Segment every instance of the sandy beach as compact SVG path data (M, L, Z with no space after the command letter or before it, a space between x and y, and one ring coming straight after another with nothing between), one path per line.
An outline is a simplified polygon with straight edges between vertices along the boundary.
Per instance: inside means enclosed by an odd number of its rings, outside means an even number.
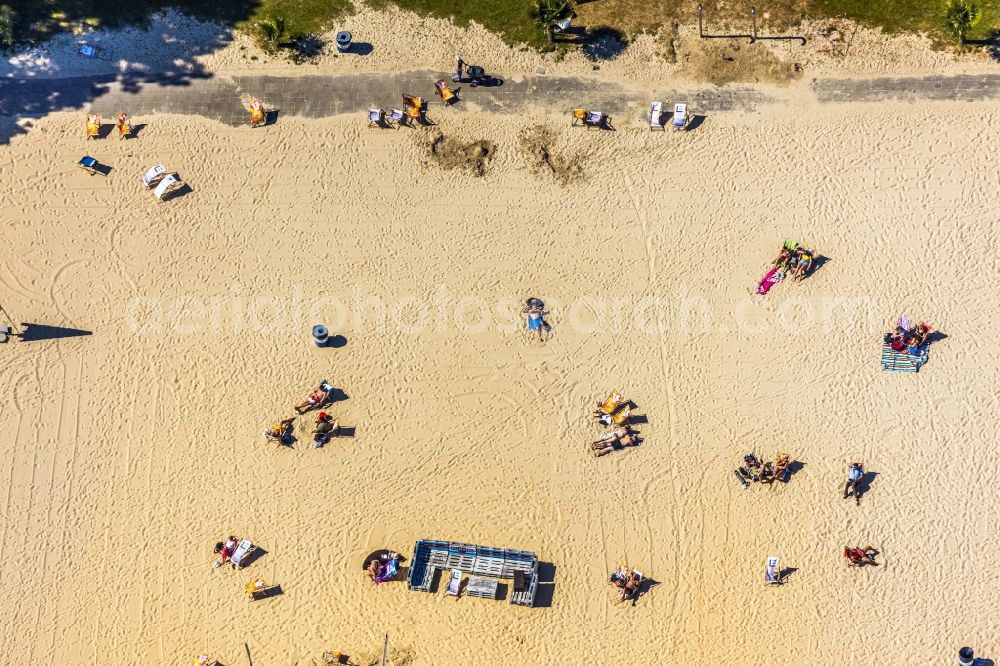
M225 665L320 665L323 650L340 649L362 664L389 638L394 664L800 664L953 663L960 645L1000 660L995 608L1000 605L996 443L998 351L995 342L999 175L990 146L1000 127L997 102L820 104L793 91L781 105L708 116L694 131L657 133L628 118L612 133L573 128L560 108L505 115L440 109L432 129L373 130L357 115L310 119L288 116L265 128L231 127L197 116L151 115L137 140L85 142L82 113L49 113L0 148L0 305L38 337L0 346L0 509L0 582L8 596L0 611L0 662L36 664L185 664L202 651ZM408 591L404 581L373 587L360 568L365 553L391 547L409 557L417 539L441 539L534 551L544 564L545 586L537 607ZM312 415L297 416L291 448L264 442L260 431L292 411L323 378L343 393L330 410L350 432L317 450L311 443ZM918 374L883 373L878 362L882 336L901 313L932 324L941 335ZM588 445L601 432L589 412L616 387L635 403L641 446L597 459ZM813 247L825 260L806 281L778 283L765 298L753 292L785 237ZM741 489L732 472L749 450L769 458L782 449L800 463L787 483ZM264 553L245 570L214 569L212 546L230 532L254 539ZM617 604L607 576L623 562L644 572L652 583L634 604ZM161 204L140 183L145 169L160 162L180 175L188 190ZM529 340L519 308L529 295L545 299L554 334L545 344ZM874 475L860 504L841 498L848 463L861 458ZM878 567L848 568L841 549L871 544L880 550ZM258 574L281 587L282 595L250 604L242 586ZM763 585L766 556L781 555L785 585ZM92 177L73 165L86 152L113 169ZM326 323L337 344L317 349L309 338L312 324Z

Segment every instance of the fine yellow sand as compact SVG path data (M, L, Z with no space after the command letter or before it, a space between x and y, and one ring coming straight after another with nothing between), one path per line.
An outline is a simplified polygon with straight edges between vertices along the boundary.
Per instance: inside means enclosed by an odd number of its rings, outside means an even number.
M362 656L379 651L384 635L413 664L949 664L962 644L997 658L998 508L996 290L1000 176L992 146L1000 125L996 103L776 108L712 116L694 132L655 134L623 118L616 133L586 132L540 110L520 118L439 112L440 130L459 144L485 139L496 147L481 176L462 166L446 170L430 152L430 131L369 131L360 116L311 121L288 117L266 129L230 128L196 117L152 116L138 140L84 145L80 114L50 115L0 149L0 302L18 321L92 331L92 335L0 345L0 590L0 662L7 664L185 664L202 651L226 664L315 664L325 648ZM402 581L372 589L360 570L365 553L386 546L409 554L421 537L534 550L554 576L542 608L408 591ZM296 420L296 446L278 449L260 434L325 377L348 396L331 410L355 435L312 449L307 416ZM946 333L916 376L879 370L880 335L903 312ZM586 449L598 431L588 413L615 386L638 404L642 446L595 460ZM752 290L785 236L812 246L829 260L806 282L779 284L762 300ZM782 448L803 464L787 485L741 490L731 472L751 448L767 458ZM267 552L243 572L212 568L212 545L231 530L260 544ZM658 582L633 606L615 606L607 574L624 561ZM141 185L142 172L161 161L190 185L190 192L160 205ZM518 308L527 295L546 299L555 333L545 345L527 340ZM860 505L840 499L847 463L858 456L877 475ZM282 586L283 596L248 604L241 588L255 574ZM840 549L871 544L881 550L879 567L848 569ZM764 559L774 553L792 573L783 587L763 586ZM73 166L85 150L114 169L108 177L89 176ZM324 321L345 345L317 350L308 329ZM541 142L564 177L537 162Z

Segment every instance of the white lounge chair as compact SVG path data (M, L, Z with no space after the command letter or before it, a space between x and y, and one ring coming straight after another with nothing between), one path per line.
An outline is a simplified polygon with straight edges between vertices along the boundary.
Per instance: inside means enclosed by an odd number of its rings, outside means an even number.
M148 188L152 187L156 178L165 173L165 167L162 165L157 165L150 168L143 177L143 181L146 187Z
M243 560L256 548L249 539L242 539L230 558L230 562L234 568L239 568L243 566Z
M406 115L403 110L397 109L392 109L386 117L387 122L391 125L392 123L396 123L397 127L405 121Z
M162 179L156 187L154 191L154 195L158 201L162 202L164 196L175 188L180 186L181 182L174 174L169 174Z
M662 122L662 102L658 101L652 101L649 113L649 122L650 130L660 129L665 131L665 128Z
M462 575L462 571L458 569L452 569L451 574L446 592L450 596L459 596L460 586Z
M368 115L369 127L380 127L382 123L383 113L382 109L378 108L371 108Z
M584 124L589 128L600 128L605 124L607 116L603 112L593 111L587 111L584 118Z
M781 582L779 565L780 561L780 556L769 556L766 561L765 578L765 582L768 584L780 584Z
M674 130L681 130L685 129L687 124L686 103L675 103L674 108L672 122L672 126Z

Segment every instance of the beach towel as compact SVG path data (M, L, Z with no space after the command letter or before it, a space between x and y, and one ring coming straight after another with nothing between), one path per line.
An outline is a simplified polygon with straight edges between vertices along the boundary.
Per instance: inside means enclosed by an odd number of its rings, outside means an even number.
M771 286L783 280L783 274L778 272L778 268L774 267L768 271L758 284L757 289L757 293L761 295L766 295L771 287Z
M392 579L398 574L398 565L399 561L398 558L391 558L386 564L382 566L378 574L374 580L375 584L380 584Z
M912 324L912 320L905 315L900 315L897 324L905 331L910 331Z
M881 366L884 371L909 372L915 373L919 371L920 367L928 361L928 351L926 345L916 348L916 353L911 353L907 348L899 351L894 350L890 344L883 343L881 357Z

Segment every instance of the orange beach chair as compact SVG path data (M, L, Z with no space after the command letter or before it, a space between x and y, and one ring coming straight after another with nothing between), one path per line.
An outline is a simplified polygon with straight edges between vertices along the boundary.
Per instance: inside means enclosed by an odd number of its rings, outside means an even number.
M87 115L86 126L88 140L92 138L100 138L101 116L98 114L92 113Z
M251 127L254 128L265 124L266 118L264 108L261 100L255 98L251 103L249 110Z
M116 123L118 128L120 140L125 138L132 133L132 127L129 123L129 114L125 111L120 113L116 114Z

